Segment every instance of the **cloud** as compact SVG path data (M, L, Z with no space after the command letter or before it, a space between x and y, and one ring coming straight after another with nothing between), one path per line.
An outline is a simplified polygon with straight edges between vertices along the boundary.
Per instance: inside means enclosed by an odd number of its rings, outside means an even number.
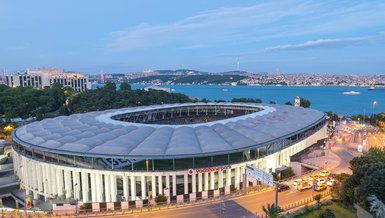
M324 39L312 40L297 44L290 44L280 45L268 48L265 48L264 51L269 52L288 50L304 50L320 48L335 48L361 45L368 44L376 42L383 42L385 38L385 34L381 33L379 35L373 36L345 38Z
M244 7L229 7L200 12L193 15L170 23L158 24L145 23L115 31L109 33L105 50L112 52L122 52L168 46L178 49L204 49L209 47L234 46L253 44L262 49L264 41L274 39L282 39L291 37L343 33L347 33L365 28L385 25L385 3L369 3L365 2L345 4L336 4L313 1L305 1L295 0L293 1L277 1L261 3ZM307 47L337 43L360 41L360 39L348 38L339 42L332 39L311 42L301 47Z
M32 45L29 43L23 43L18 45L14 47L13 48L13 49L18 50L23 50L32 48Z
M370 38L341 38L339 39L320 39L312 41L307 41L303 43L296 44L292 44L280 45L264 49L268 52L272 51L291 50L301 50L317 48L333 47L343 47L347 46L360 44L366 41Z

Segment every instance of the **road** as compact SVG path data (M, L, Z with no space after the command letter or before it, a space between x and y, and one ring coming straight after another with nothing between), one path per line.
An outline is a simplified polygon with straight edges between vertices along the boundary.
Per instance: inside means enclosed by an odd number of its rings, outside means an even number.
M262 206L264 206L275 201L274 195L274 191L267 191L250 194L233 199L209 204L190 206L159 211L155 210L150 212L131 214L114 215L113 217L129 217L148 218L152 217L163 218L173 217L196 218L200 218L235 217L255 217L256 212L262 213ZM279 205L295 202L308 198L318 193L311 190L300 192L294 189L291 189L287 191L279 193ZM222 217L220 214L223 207L227 208L222 213Z

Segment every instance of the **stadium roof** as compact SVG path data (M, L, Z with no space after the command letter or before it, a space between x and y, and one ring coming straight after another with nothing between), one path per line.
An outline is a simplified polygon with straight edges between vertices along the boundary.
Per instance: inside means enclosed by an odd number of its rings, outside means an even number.
M15 141L25 146L38 150L43 150L54 153L88 156L140 159L153 158L157 159L191 157L195 157L229 153L246 150L258 146L262 146L281 138L285 138L298 133L325 119L324 113L311 109L282 105L230 103L188 103L181 104L146 106L85 113L68 116L62 116L51 119L47 119L29 124L16 129L13 134ZM114 120L110 118L118 114L167 108L175 108L183 106L195 106L197 105L231 105L259 107L264 110L246 115L205 123L186 125L169 125L134 123Z

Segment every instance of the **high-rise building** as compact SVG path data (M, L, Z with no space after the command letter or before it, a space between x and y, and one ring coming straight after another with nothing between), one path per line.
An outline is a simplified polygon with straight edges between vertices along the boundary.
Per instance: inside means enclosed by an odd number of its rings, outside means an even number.
M83 74L71 72L66 72L62 70L56 69L40 69L36 70L32 69L28 69L21 71L14 74L6 75L5 79L6 83L9 87L24 87L31 86L37 89L47 86L51 86L52 84L57 83L62 85L66 87L71 87L74 91L81 92L86 90L91 89L91 84L89 81L87 76Z

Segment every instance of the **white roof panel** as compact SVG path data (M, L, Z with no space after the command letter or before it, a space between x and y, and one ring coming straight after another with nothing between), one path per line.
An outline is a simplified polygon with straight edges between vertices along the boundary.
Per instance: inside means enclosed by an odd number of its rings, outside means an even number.
M255 104L249 103L188 103L184 104L158 105L116 109L56 117L52 119L47 119L29 124L16 129L14 134L21 143L25 142L30 146L49 148L53 152L69 154L81 152L90 156L96 154L108 157L114 157L119 156L127 158L149 157L154 158L180 158L186 156L191 157L217 153L218 154L230 153L255 146L294 134L307 128L311 127L325 119L324 113L311 109L282 105ZM250 114L204 123L174 125L131 123L112 119L111 116L133 112L139 112L160 109L173 109L179 107L198 106L211 105L221 106L225 105L255 107L262 110Z

